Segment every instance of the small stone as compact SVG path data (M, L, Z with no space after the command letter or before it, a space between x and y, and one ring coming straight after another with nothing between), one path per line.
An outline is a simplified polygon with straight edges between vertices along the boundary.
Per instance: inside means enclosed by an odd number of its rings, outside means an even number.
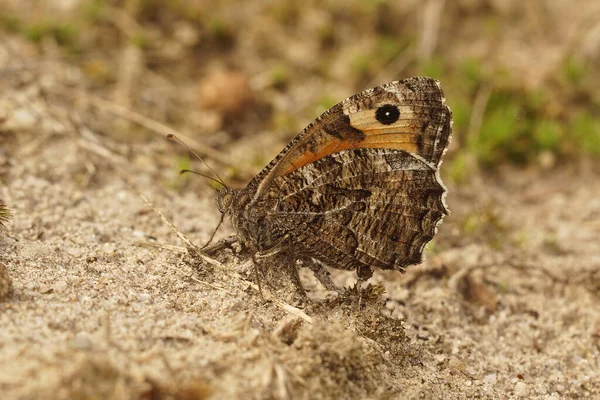
M56 282L53 286L53 290L58 293L64 292L68 287L68 284L64 281L58 281L60 282Z
M70 343L73 348L81 350L86 350L90 348L91 346L91 341L89 338L86 334L80 333L75 336L75 337Z
M15 129L21 129L25 130L27 129L31 129L36 125L37 119L35 115L28 109L23 108L15 111L12 116L12 123L10 128Z
M80 257L82 253L82 248L70 247L64 250L66 253L74 257Z
M46 284L43 284L39 286L39 292L42 294L48 294L52 293L54 289L50 286Z
M497 376L494 372L493 374L489 374L484 377L483 380L484 384L487 385L493 386L494 385L497 383Z
M460 371L464 370L465 366L465 364L459 359L455 357L451 357L448 363L449 367L455 370Z
M515 384L514 392L516 396L521 397L525 397L527 396L529 391L528 388L527 384L524 382L520 381Z
M105 243L102 249L105 254L109 255L113 254L116 250L116 246L114 244L110 243Z
M150 300L151 299L151 295L148 293L143 293L139 295L138 298L140 302L146 302Z
M199 41L199 33L192 24L184 22L179 22L174 24L174 36L184 45L188 47L196 45Z

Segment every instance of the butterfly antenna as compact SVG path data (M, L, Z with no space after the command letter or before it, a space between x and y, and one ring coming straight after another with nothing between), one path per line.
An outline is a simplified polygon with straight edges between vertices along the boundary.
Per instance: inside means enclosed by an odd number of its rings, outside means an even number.
M205 175L203 175L193 171L183 170L182 171L190 172L212 179L225 187L228 187L223 180L213 168L200 156L191 148L184 142L179 138L173 134L167 134L167 139L175 141L179 143L185 147L196 157L206 165L211 172L215 175L217 179L211 178Z
M180 175L182 175L186 173L191 173L208 179L226 187L226 185L220 180L214 178L208 175L203 174L196 171L185 169L181 169L179 172Z

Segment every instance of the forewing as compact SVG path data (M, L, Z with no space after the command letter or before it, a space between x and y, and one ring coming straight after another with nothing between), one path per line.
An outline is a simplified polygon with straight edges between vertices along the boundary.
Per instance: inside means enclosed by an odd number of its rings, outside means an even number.
M445 189L439 178L436 167L404 150L366 148L337 152L306 165L273 180L271 195L279 199L274 215L280 228L293 234L294 245L330 266L343 269L352 269L364 266L400 270L409 265L421 262L424 247L435 235L438 224L447 212L444 202Z
M248 191L254 194L255 201L271 190L270 186L275 178L290 174L305 166L331 155L351 149L389 149L402 150L420 158L435 168L438 167L449 140L451 125L451 112L445 104L444 96L437 80L424 77L414 77L383 85L360 93L341 102L323 114L294 139L248 186Z

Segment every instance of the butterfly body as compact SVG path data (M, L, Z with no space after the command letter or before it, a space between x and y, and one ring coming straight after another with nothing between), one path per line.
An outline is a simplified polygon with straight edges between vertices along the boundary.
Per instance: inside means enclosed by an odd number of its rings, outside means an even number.
M217 193L217 201L220 211L230 218L240 240L254 253L274 252L292 259L313 260L320 265L347 270L356 269L360 276L369 276L372 268L402 270L408 265L421 263L424 246L435 236L439 222L448 212L444 202L446 190L439 176L439 165L449 142L451 129L451 112L447 106L438 82L430 78L418 77L395 82L362 92L337 104L312 123L242 190L226 188Z

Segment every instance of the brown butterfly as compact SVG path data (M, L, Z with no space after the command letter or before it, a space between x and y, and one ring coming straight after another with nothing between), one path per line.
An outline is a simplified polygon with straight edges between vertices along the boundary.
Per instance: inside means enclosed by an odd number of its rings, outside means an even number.
M420 263L425 245L432 240L442 219L448 212L444 200L446 190L439 176L439 167L450 140L452 117L438 81L425 77L413 77L367 90L344 100L327 111L309 125L278 154L244 189L238 190L225 187L217 192L217 204L222 215L230 218L238 238L256 259L272 259L279 265L290 265L292 280L303 293L295 262L299 260L314 271L317 278L328 289L337 290L325 266L347 270L356 269L360 280L367 280L372 274L372 268L403 271L406 266Z

